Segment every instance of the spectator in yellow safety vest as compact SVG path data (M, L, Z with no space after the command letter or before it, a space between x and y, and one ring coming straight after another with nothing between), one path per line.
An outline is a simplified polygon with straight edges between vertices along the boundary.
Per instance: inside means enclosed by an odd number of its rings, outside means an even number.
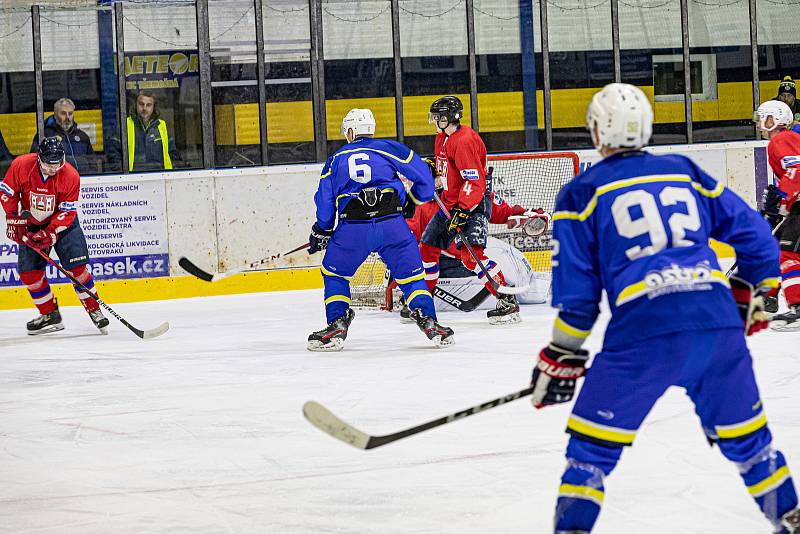
M170 170L179 165L182 161L176 149L174 141L169 135L166 122L159 117L156 98L155 94L148 91L142 91L137 95L134 113L126 120L129 170L133 172L159 170ZM109 160L116 160L118 167L121 152L118 141L110 149Z

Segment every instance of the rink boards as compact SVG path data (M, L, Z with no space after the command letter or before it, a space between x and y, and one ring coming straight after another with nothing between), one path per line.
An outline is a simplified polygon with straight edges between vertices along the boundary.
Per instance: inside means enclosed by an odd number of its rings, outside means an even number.
M178 265L178 259L185 255L202 268L214 272L243 267L259 259L291 250L306 242L315 212L313 201L321 164L94 177L83 178L83 191L100 191L108 188L125 191L123 200L84 198L82 204L96 208L106 201L106 207L128 221L124 229L110 228L106 234L98 233L98 244L109 235L119 239L108 245L97 244L97 254L90 250L93 260L102 261L102 246L115 247L113 260L137 263L143 257L159 258L158 272L146 273L112 269L97 278L100 295L108 302L129 302L239 293L316 288L323 286L319 268L321 254L309 255L304 251L263 264L263 269L209 284L187 276ZM754 141L703 145L653 147L653 153L679 153L687 155L718 180L722 180L755 208L761 191L771 177L766 161L766 142ZM11 275L14 254L1 254L10 244L0 238L0 310L30 307L30 296ZM78 305L77 299L69 286L59 285L54 289L62 305ZM582 170L599 160L594 151L578 151ZM725 245L713 244L720 257L730 257L733 251ZM136 192L144 192L143 202L136 203Z

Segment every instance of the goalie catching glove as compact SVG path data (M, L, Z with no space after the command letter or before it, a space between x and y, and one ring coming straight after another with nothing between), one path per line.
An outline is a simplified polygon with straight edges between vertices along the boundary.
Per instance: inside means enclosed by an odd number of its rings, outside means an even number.
M744 323L745 330L745 334L749 336L768 327L771 316L764 310L765 302L765 297L777 297L778 287L772 287L765 285L760 285L755 288L748 282L734 275L729 278L730 285L733 296L738 306L740 314Z
M549 345L541 350L537 363L533 370L531 384L534 389L531 402L537 409L547 406L571 401L575 393L577 379L585 374L585 366L589 358L587 350L580 349L573 351L562 347L551 342Z
M544 234L550 226L552 216L541 208L531 211L526 211L522 214L518 215L513 215L509 217L506 224L508 229L519 229L528 236L538 236Z

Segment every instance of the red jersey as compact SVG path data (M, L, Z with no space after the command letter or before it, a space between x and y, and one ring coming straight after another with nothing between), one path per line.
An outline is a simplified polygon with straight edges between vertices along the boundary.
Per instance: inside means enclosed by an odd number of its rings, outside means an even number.
M49 231L58 232L69 227L76 217L80 186L80 175L68 162L53 176L44 179L40 171L37 153L18 156L12 163L0 185L0 200L7 218L18 216L21 211L30 211L31 216L28 220L29 224L48 225Z
M800 176L795 176L800 168L800 132L791 129L782 131L770 140L767 149L769 164L778 180L778 187L786 196L783 203L787 211L790 210L800 194Z
M470 127L461 125L452 135L448 136L442 132L438 133L435 140L435 153L437 174L443 177L442 182L445 190L441 196L443 202L450 211L457 203L463 209L471 211L480 203L486 190L487 155L485 145L479 135Z

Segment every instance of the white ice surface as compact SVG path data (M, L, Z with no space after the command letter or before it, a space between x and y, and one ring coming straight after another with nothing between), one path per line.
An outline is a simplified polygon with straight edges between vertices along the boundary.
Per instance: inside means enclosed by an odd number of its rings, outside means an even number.
M357 450L335 440L308 424L300 413L305 400L317 400L347 421L372 434L393 432L526 387L535 351L548 340L553 311L544 306L526 306L521 326L489 327L483 314L446 313L440 320L456 329L456 345L448 351L434 350L414 325L399 324L397 316L383 312L358 312L343 353L312 353L305 350L306 335L324 324L320 290L116 305L116 309L138 327L150 327L169 319L173 329L159 340L141 341L112 319L110 336L99 336L79 307L62 308L67 330L47 337L32 338L24 335L24 323L36 314L32 310L0 312L0 532L371 533L549 533L567 436L563 432L569 405L535 411L525 399L372 451ZM596 533L767 533L771 530L741 484L736 469L706 444L690 403L681 390L673 389L659 402L607 484L606 500ZM751 339L759 381L775 441L800 473L800 334L766 332ZM600 348L599 331L590 338L589 349Z

